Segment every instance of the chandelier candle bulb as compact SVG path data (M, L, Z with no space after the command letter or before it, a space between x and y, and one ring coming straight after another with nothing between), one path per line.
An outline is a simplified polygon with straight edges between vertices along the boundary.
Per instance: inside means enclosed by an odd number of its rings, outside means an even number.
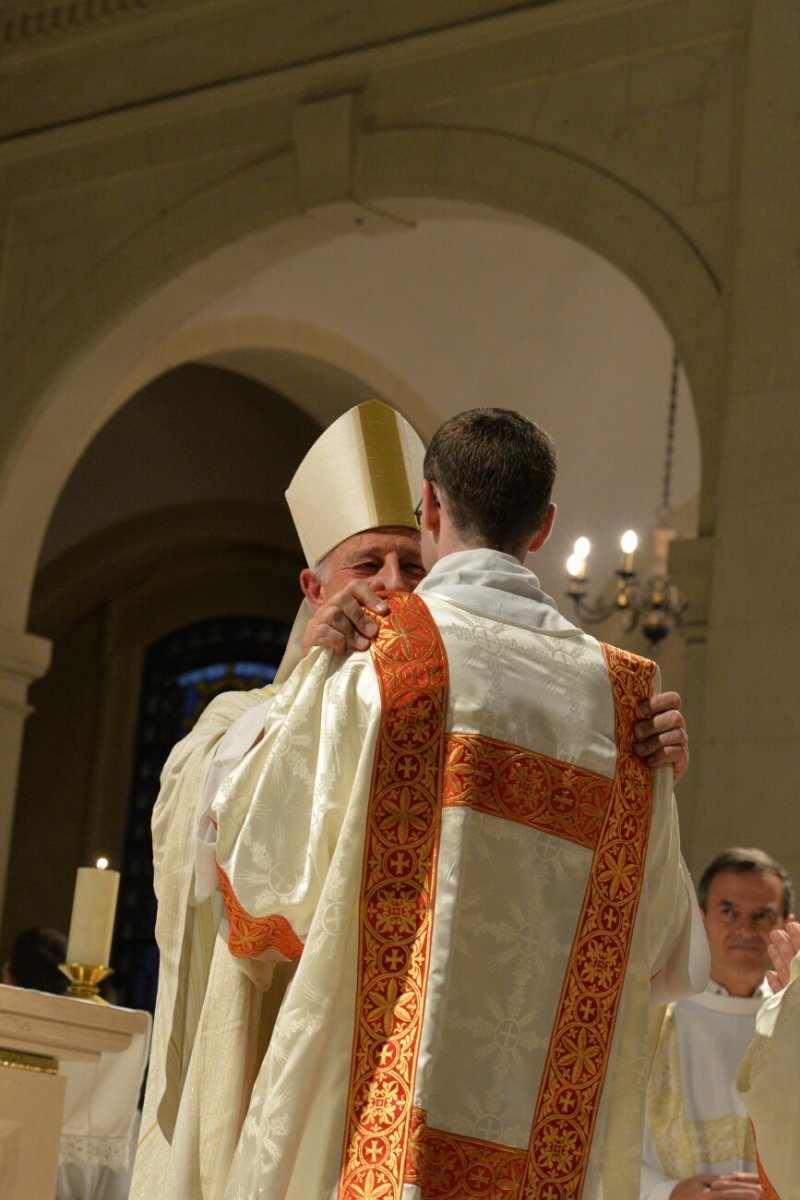
M584 580L586 572L586 560L576 554L571 554L567 560L567 571L570 578L574 580Z
M569 576L572 581L583 581L586 577L586 561L591 547L588 538L581 536L576 541L573 548L573 552L567 560L567 571Z
M677 535L671 523L670 490L680 362L677 351L674 347L672 357L663 486L658 516L659 525L655 530L655 556L647 578L641 578L633 566L639 538L633 530L627 530L620 540L622 555L617 572L616 594L612 599L601 595L594 599L587 595L586 562L590 548L588 539L580 536L575 543L573 555L567 561L568 585L566 593L571 599L575 612L583 622L594 623L607 620L615 611L622 616L626 631L630 632L639 625L647 639L656 645L667 636L672 628L680 623L688 602L669 577L668 564L670 541Z
M120 876L118 871L105 868L81 867L77 872L66 956L66 962L94 966L106 966L109 962Z
M638 537L634 530L627 530L621 537L620 543L623 554L621 565L621 570L624 574L629 575L633 573L634 555L638 545Z

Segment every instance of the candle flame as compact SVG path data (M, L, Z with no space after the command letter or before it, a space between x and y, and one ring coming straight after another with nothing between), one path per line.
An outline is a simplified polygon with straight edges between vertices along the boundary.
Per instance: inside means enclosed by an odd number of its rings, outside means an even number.
M99 857L96 863L96 867L101 870L107 869L109 865L109 860L104 857Z

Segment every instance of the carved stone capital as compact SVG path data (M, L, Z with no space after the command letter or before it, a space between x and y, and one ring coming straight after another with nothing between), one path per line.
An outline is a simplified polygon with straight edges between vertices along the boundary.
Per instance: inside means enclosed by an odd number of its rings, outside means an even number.
M50 664L52 645L51 640L23 631L0 626L0 707L28 713L30 709L26 701L27 691L31 682L45 674Z

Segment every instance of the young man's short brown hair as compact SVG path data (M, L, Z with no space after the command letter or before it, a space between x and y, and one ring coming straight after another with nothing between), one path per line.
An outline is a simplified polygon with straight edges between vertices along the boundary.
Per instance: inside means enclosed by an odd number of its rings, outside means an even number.
M469 539L478 538L486 547L514 554L541 528L549 505L557 467L556 450L549 436L533 422L513 411L496 408L481 408L463 412L445 422L433 436L424 460L423 475L433 485L440 485L446 494L450 515L459 533Z

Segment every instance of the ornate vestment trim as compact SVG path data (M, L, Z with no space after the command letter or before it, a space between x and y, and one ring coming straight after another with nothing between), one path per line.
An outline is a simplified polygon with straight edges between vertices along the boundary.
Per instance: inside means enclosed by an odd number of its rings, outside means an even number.
M424 1200L461 1200L466 1195L473 1197L510 1198L519 1196L524 1175L526 1159L525 1150L430 1127L424 1110L414 1108L412 1124L412 1149L406 1167L406 1183L417 1185Z
M399 1200L410 1148L413 1093L429 963L440 830L440 803L448 687L447 659L441 637L424 602L411 593L387 596L390 610L371 649L381 691L382 711L371 784L362 867L355 1028L341 1172L338 1200Z
M513 821L591 849L596 846L613 788L613 781L579 766L479 735L453 733L448 736L444 783L443 806L467 806L491 816Z
M127 1168L130 1162L130 1137L106 1137L94 1135L62 1134L59 1144L59 1158L62 1163L80 1166L101 1166L113 1171L118 1171Z
M612 794L593 859L541 1081L531 1133L521 1200L578 1200L582 1195L594 1130L611 1049L642 886L651 818L652 784L649 770L632 752L632 731L638 702L648 696L655 667L651 662L606 645L602 646L613 689L618 759Z
M238 958L254 958L269 950L275 950L288 960L298 960L303 952L303 945L288 920L280 915L268 915L258 918L247 912L240 903L225 872L217 866L221 890L230 926L228 946L231 953Z

